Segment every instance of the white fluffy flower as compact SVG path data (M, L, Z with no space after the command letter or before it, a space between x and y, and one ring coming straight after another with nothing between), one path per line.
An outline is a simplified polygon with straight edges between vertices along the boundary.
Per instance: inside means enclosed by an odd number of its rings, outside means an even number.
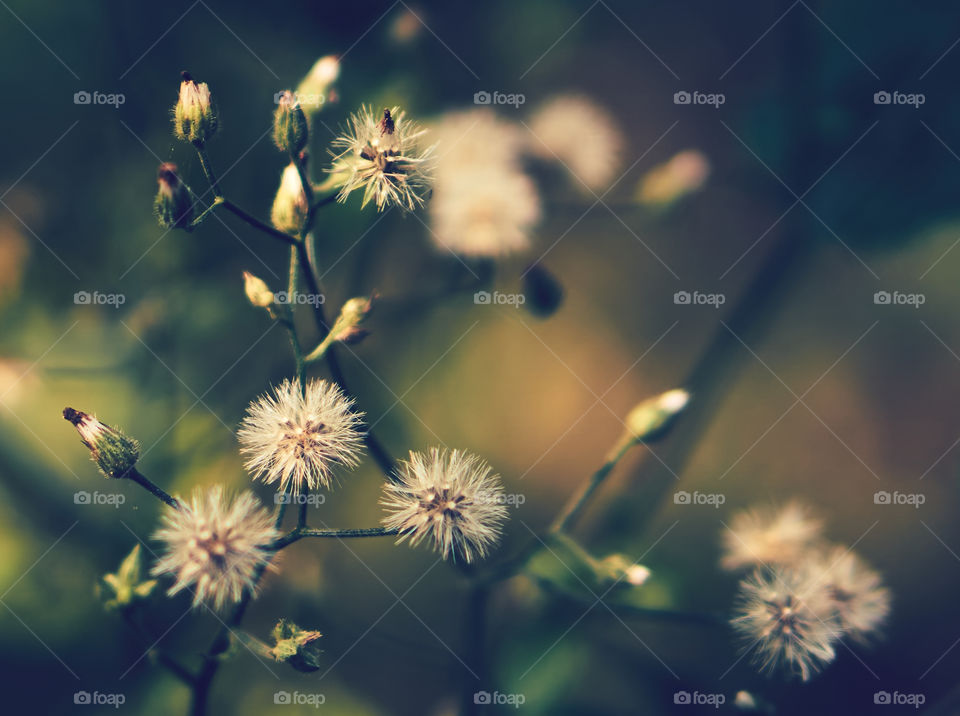
M732 570L755 566L792 564L802 557L820 537L822 522L814 516L809 508L798 502L791 502L780 508L768 508L741 512L735 515L723 536L724 552L721 563L724 568Z
M375 116L371 108L362 107L360 111L351 116L349 125L344 134L333 141L332 145L342 150L334 158L329 172L335 183L341 187L338 200L344 202L353 191L363 189L362 207L371 201L375 202L379 211L394 204L410 211L424 204L423 197L430 183L428 163L433 147L421 148L421 139L425 131L406 119L405 113L398 108L384 109L382 117Z
M153 576L172 575L176 581L167 593L173 595L184 589L193 589L195 606L207 601L219 610L229 602L238 602L246 591L253 591L260 571L268 565L273 553L270 548L278 534L269 511L260 504L251 492L246 492L231 500L224 495L222 485L195 490L189 502L181 502L181 508L167 507L162 518L162 526L154 535L154 539L164 542L165 552L152 569Z
M294 494L323 487L330 488L335 465L354 467L358 464L363 438L360 428L360 415L352 411L353 400L346 397L337 386L321 379L310 381L303 392L299 380L286 380L269 395L264 395L251 403L238 433L242 452L247 456L246 467L253 475L268 484L278 483L280 493L289 490Z
M516 125L500 119L486 107L445 115L434 129L438 154L434 169L434 188L429 207L432 235L437 246L465 256L497 257L522 251L529 247L531 230L540 217L540 202L535 185L521 167L522 137Z
M401 542L408 537L414 546L426 538L444 558L462 558L468 563L477 558L483 558L500 537L502 523L508 515L500 480L487 463L478 457L459 450L450 451L432 448L428 454L411 452L409 461L402 461L397 472L398 481L385 484L381 502L389 512L382 522L386 527L399 530Z
M857 641L863 641L883 624L890 611L890 593L882 584L881 577L853 552L841 546L834 546L826 551L811 569L829 591L835 616L841 629Z
M560 95L538 110L531 119L529 147L530 152L545 159L562 163L579 183L594 191L604 188L614 179L615 173L621 164L624 141L621 131L610 114L590 99L577 95Z
M810 569L776 567L758 570L740 584L739 604L732 625L747 640L747 650L755 650L755 659L763 670L770 671L782 667L798 675L805 681L835 658L834 644L842 634L835 620L829 588Z

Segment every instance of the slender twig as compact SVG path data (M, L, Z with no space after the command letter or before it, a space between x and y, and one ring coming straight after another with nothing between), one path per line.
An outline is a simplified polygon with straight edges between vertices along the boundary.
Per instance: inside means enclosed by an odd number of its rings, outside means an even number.
M181 506L178 500L171 496L143 475L134 467L129 470L122 476L135 482L143 487L156 497L172 507L179 509Z
M284 232L280 231L256 218L238 206L228 199L223 198L222 203L223 207L257 229L289 244L294 245L298 243L297 238Z
M397 529L384 527L362 528L347 528L343 529L329 528L304 528L298 527L278 539L273 545L273 550L279 550L293 543L305 538L332 538L336 539L393 536L400 534Z
M151 657L167 669L175 676L192 688L196 682L196 676L189 670L161 649L151 646L148 651ZM136 632L141 636L142 640L148 644L156 644L157 640L136 617L133 612L132 608L128 607L121 610L122 617L131 627Z

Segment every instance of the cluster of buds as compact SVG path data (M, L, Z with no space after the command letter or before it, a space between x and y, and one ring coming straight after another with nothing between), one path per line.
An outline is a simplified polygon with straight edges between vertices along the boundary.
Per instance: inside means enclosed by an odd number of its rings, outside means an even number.
M277 108L274 115L273 139L276 145L280 150L296 158L307 145L309 133L308 121L297 96L288 90L280 93Z
M63 417L77 428L83 443L91 452L91 457L105 476L109 478L122 478L133 468L140 456L140 447L137 441L128 437L117 429L101 422L94 417L69 407L63 409Z
M193 211L193 204L189 190L179 177L176 164L167 162L160 165L157 172L158 189L154 202L155 213L161 226L168 229L177 228L189 231L192 227Z
M212 99L207 83L196 83L188 72L183 72L178 100L174 108L173 115L174 133L177 138L191 143L201 148L215 133L219 124L217 111Z

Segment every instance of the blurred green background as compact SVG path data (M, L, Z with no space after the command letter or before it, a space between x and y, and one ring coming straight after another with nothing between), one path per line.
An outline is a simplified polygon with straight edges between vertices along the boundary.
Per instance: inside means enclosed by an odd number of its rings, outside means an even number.
M247 402L292 371L285 335L244 301L240 272L250 270L277 287L285 274L286 250L226 214L189 234L159 229L150 211L158 163L174 160L194 187L204 183L194 154L171 138L169 116L183 68L209 84L221 108L221 132L208 148L229 198L265 218L284 162L269 141L274 91L295 85L321 54L342 55L339 97L314 123L311 151L320 164L335 130L360 103L401 104L418 120L470 106L477 90L524 93L524 108L498 107L505 119L520 120L560 91L586 94L613 113L627 137L623 178L601 203L553 173L537 174L545 211L531 252L498 265L495 288L515 293L525 266L538 260L564 284L565 302L547 321L510 306L476 306L470 293L449 294L425 307L403 299L441 290L463 267L431 244L424 215L361 211L356 201L322 210L317 225L318 253L332 310L348 297L376 289L385 296L369 339L340 357L364 411L394 455L442 443L483 454L525 502L513 512L498 559L522 547L598 464L621 430L620 419L640 398L688 382L696 394L691 414L648 460L636 450L615 473L577 533L594 553L624 552L652 569L647 603L728 615L737 581L718 569L719 535L737 508L801 497L824 514L831 539L851 546L883 573L895 605L884 639L871 648L854 646L809 685L758 676L727 629L611 616L607 609L551 599L521 578L497 593L491 614L492 682L476 689L525 694L524 712L544 714L696 713L672 703L677 690L732 694L746 688L777 704L780 713L869 713L877 690L924 694L928 705L947 697L960 667L960 623L954 605L960 574L960 532L956 516L959 252L960 104L955 90L960 9L949 3L741 3L530 0L482 2L65 3L7 0L0 9L4 110L0 115L0 652L5 713L97 713L72 701L77 690L125 694L123 710L146 714L183 713L188 692L142 656L146 645L97 604L92 585L155 527L160 505L140 489L100 478L60 411L67 404L119 425L143 442L142 471L171 493L214 482L247 487L234 434ZM428 552L382 540L314 541L290 547L244 624L263 639L279 615L323 632L325 667L313 675L259 662L240 648L213 687L214 714L297 713L297 707L273 705L277 690L326 694L323 712L341 714L454 714L464 682L463 576ZM634 188L649 170L689 147L704 152L713 169L705 189L663 212L634 205ZM379 473L371 461L349 474L311 517L315 525L374 526L379 520ZM219 624L181 598L156 601L148 621L164 647L195 663ZM653 498L675 471L683 489L724 494L722 508L677 505ZM874 504L877 489L926 495L921 509ZM679 90L725 93L720 108L673 104ZM674 304L680 290L724 294L721 308ZM921 107L874 104L875 91L924 93ZM125 94L120 107L73 104L80 90ZM876 291L923 294L920 307L874 304ZM74 504L79 490L124 494L121 506ZM123 306L75 304L77 291L123 294Z

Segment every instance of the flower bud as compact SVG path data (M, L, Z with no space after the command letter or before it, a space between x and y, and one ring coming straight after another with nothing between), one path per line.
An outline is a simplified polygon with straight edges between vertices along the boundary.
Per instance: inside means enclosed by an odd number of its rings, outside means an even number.
M244 283L244 288L247 298L254 307L269 308L273 305L275 298L273 293L265 282L248 271L243 271Z
M602 559L600 563L605 570L609 572L609 576L615 582L622 582L634 586L640 586L645 583L651 574L650 570L645 566L631 562L627 557L621 554L613 554Z
M670 426L677 415L685 408L689 401L691 395L683 389L674 389L643 401L630 412L625 421L628 432L635 441L651 441L662 436Z
M190 231L192 227L193 205L189 191L177 174L177 166L172 163L164 163L159 166L157 175L158 189L154 202L154 210L161 226L168 229L178 228Z
M188 72L183 72L178 101L174 109L174 133L177 138L189 142L199 147L204 145L214 134L218 127L218 115L207 84L195 82Z
M91 452L91 457L105 476L109 478L122 478L133 468L140 456L140 447L138 442L126 436L117 429L103 423L91 416L68 407L63 410L63 417L77 428L83 443Z
M344 304L338 317L330 333L332 340L350 344L357 343L368 335L368 331L360 327L371 311L377 295L373 293L372 297L356 297L349 300Z
M308 114L317 113L327 101L333 101L333 94L332 85L338 77L340 68L339 60L332 55L319 58L297 88L296 95L303 106L304 111Z
M304 226L309 211L308 200L302 184L297 166L292 163L284 169L279 189L274 200L271 212L271 219L274 227L281 231L294 235L299 235Z
M285 91L281 93L277 108L274 115L274 124L273 135L276 146L282 151L295 156L307 145L309 129L307 119L296 96L291 91Z
M273 629L272 634L275 644L267 653L276 660L289 663L295 670L309 673L320 669L320 654L314 642L323 635L318 631L311 631L302 629L292 622L282 618Z

